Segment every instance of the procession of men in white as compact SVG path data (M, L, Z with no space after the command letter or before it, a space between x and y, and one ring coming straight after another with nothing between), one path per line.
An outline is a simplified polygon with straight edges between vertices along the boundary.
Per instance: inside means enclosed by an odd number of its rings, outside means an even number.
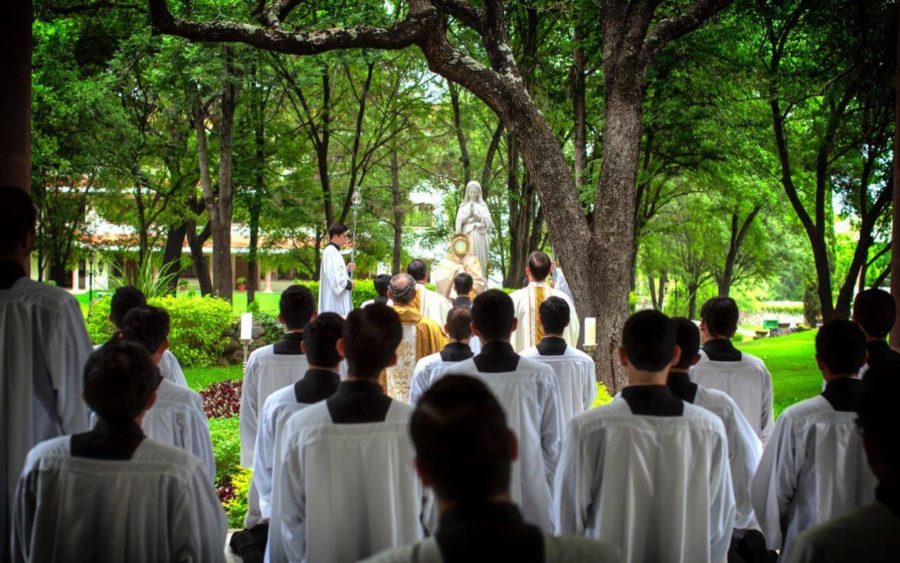
M900 539L900 452L896 437L900 375L880 346L894 320L893 300L863 291L854 305L854 321L830 320L816 334L816 359L826 384L822 394L789 407L774 423L771 378L763 362L731 344L740 314L733 299L719 296L702 305L700 326L650 310L634 313L624 325L618 355L629 381L607 406L597 407L593 358L577 349L579 320L569 295L548 281L560 278L546 253L534 252L528 257L528 286L510 295L492 288L453 308L428 291L418 262L393 287L416 282L416 297L390 306L380 302L352 309L353 265L345 263L339 252L348 242L348 228L333 224L323 259L319 297L297 285L284 292L279 303L284 339L253 354L245 367L240 416L242 465L253 469L245 529L233 533L228 550L248 561L648 561L711 562L779 556L788 561L896 560ZM132 288L117 291L110 316L117 335L93 352L77 302L66 291L29 281L23 266L34 245L35 211L28 195L15 188L0 186L0 311L3 420L3 560L21 561L225 561L226 518L216 496L208 425L195 392L181 386L169 347L169 317ZM397 362L402 344L418 354L402 397L386 395L384 373ZM442 328L444 349L427 352L408 339L435 331L432 321ZM479 191L467 190L468 218L486 236ZM469 345L475 336L481 343L477 355ZM857 376L869 359L864 382Z

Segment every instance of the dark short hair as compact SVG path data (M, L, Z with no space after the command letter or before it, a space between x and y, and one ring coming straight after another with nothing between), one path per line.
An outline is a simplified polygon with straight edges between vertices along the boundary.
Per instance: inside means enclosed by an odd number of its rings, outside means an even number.
M673 367L680 369L686 369L690 367L700 348L700 333L698 328L694 322L687 318L683 317L676 317L672 318L675 329L675 341L681 351L681 355L679 361Z
M30 195L23 190L13 186L5 185L0 187L0 254L12 254L28 233L35 231L36 217L36 211Z
M510 436L503 410L495 397L484 383L472 377L461 375L447 375L435 383L422 395L410 420L410 432L416 451L417 462L428 477L438 497L443 500L462 504L484 500L509 491L511 465Z
M418 282L423 280L426 278L427 268L426 264L423 260L419 259L413 259L409 264L407 268L407 273L412 276L414 280Z
M492 289L479 294L473 301L471 312L473 322L484 342L495 340L506 340L510 338L515 317L515 311L513 302L509 295L498 289Z
M561 334L570 323L571 315L569 304L564 299L554 296L550 296L539 306L539 317L545 334Z
M865 335L857 324L848 320L840 319L832 319L824 324L818 331L815 338L816 355L832 374L856 374L866 361L866 342Z
M896 314L896 305L890 293L879 289L872 288L860 292L855 299L853 309L853 318L862 328L869 337L881 339L887 337L895 322Z
M149 354L143 346L127 340L113 339L91 354L85 365L83 375L85 403L99 416L108 420L130 420L135 418L144 410L152 393L158 386L162 379Z
M373 285L375 290L378 295L382 297L387 296L389 285L392 278L391 274L377 274L373 279Z
M279 306L280 314L287 328L291 330L298 330L303 328L309 321L315 309L315 301L312 293L307 287L300 285L292 285L283 292L280 297Z
M303 331L303 340L306 354L309 364L324 367L337 367L340 363L341 359L336 346L337 342L342 336L344 321L340 315L332 312L327 312L319 315L312 321L306 325Z
M735 334L739 318L739 311L736 302L730 297L719 296L710 299L704 303L701 309L701 319L705 322L706 328L710 335L716 337L724 337L729 338Z
M643 310L632 315L626 322L623 329L622 344L630 363L639 370L657 372L666 368L674 357L675 339L675 328L671 319L661 312L654 310Z
M858 408L858 417L857 422L865 435L870 439L876 450L888 467L895 472L900 471L900 440L897 440L896 430L900 424L900 412L896 404L900 391L900 378L897 373L877 368L873 368L866 373L864 390Z
M147 301L145 295L139 290L132 286L123 286L116 289L111 299L110 306L110 319L117 328L121 328L122 323L128 312L137 307L146 305Z
M549 275L551 267L551 260L547 254L541 251L533 251L528 258L528 267L535 281L543 281Z
M467 296L472 289L474 281L471 275L465 272L461 272L454 277L453 283L456 293L460 296Z
M375 303L364 308L351 311L344 324L342 335L344 351L348 366L348 372L355 376L374 380L388 364L395 352L402 338L402 328L398 314L394 309L381 304Z
M127 340L142 345L149 354L155 354L168 337L170 326L170 317L164 309L147 305L143 305L134 308L126 314L121 327L121 336Z
M472 317L470 308L466 307L453 307L448 313L446 320L448 334L450 338L457 341L467 339L471 337L471 327Z
M327 232L330 239L336 236L346 233L349 229L347 226L341 223L337 222L330 225Z

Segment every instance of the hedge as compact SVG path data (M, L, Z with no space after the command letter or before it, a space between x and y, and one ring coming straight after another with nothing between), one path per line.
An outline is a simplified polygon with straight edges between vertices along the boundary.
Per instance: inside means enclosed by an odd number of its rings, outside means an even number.
M214 364L222 355L229 340L224 334L225 330L230 327L232 322L231 305L224 300L208 297L195 297L177 298L172 296L148 299L149 304L165 309L169 314L171 320L169 337L172 351L184 367L208 366ZM86 322L89 335L95 345L104 342L112 336L113 326L108 320L111 297L100 297L93 302Z

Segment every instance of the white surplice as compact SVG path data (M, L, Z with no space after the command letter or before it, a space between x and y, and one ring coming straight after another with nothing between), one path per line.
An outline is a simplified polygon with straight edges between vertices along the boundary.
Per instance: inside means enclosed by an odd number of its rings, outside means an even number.
M14 561L54 562L97 561L120 561L132 563L153 563L161 561L224 561L226 519L221 505L199 459L181 450L143 439L130 460L101 460L71 456L69 435L42 442L29 455L16 494L14 520Z
M402 327L402 338L395 352L396 360L395 364L386 368L386 394L395 400L404 401L408 399L410 391L410 384L416 363L417 324L403 322Z
M719 417L724 425L728 442L728 454L736 506L735 517L735 527L741 529L752 528L756 525L751 498L751 484L762 454L762 445L758 437L734 401L723 392L698 386L693 404L706 409Z
M325 248L322 254L320 273L318 304L317 313L333 312L345 317L352 310L351 291L347 286L350 276L343 258L338 248L334 245L329 243Z
M539 321L539 314L535 296L535 288L539 286L544 288L545 299L551 297L560 297L566 301L570 309L570 322L563 332L562 336L570 346L577 346L580 329L580 322L573 303L569 295L562 291L552 288L545 282L530 282L526 287L515 291L510 294L514 304L516 317L518 321L517 329L512 333L510 342L517 353L536 345L542 340L538 336L537 329Z
M553 355L541 356L536 347L529 348L520 353L524 357L530 357L551 367L556 375L559 388L564 423L568 422L573 416L591 408L597 396L597 389L595 363L590 356L571 346L567 346L565 353L561 355Z
M872 563L896 563L900 549L900 517L886 505L876 501L842 517L832 520L801 533L794 541L788 563L842 563L853 561Z
M0 410L3 422L0 434L2 457L0 469L0 549L8 553L9 517L16 484L30 449L40 442L60 435L87 431L89 423L88 409L82 398L82 375L84 364L93 350L86 330L83 316L75 298L62 289L38 283L24 277L17 280L8 290L0 290L0 364L3 382L0 386Z
M521 357L515 371L493 373L479 372L473 359L458 363L434 377L432 382L449 372L478 377L491 389L503 408L507 418L507 424L517 436L519 457L513 464L510 487L513 502L520 506L525 520L550 533L555 527L551 508L553 480L560 451L563 422L559 388L552 368L533 359Z
M422 283L416 283L416 289L418 298L419 310L420 315L431 319L437 323L442 329L447 322L447 316L452 306L450 301L438 293L426 288Z
M577 415L568 424L555 482L555 504L561 533L581 534L619 546L626 561L644 561L697 563L726 561L734 522L734 500L728 461L727 437L721 420L705 409L685 403L682 416L635 416L624 399L617 395L612 404Z
M855 424L856 412L836 411L826 399L820 395L792 405L781 414L769 442L766 446L752 485L752 502L769 549L782 549L781 556L787 561L796 535L810 527L853 511L873 500L876 480L866 461L861 439Z
M276 446L270 523L266 557L268 561L277 562L343 563L357 561L386 549L412 543L425 537L424 525L431 507L414 467L414 449L407 429L413 407L393 400L383 423L334 424L324 401L293 414L285 423Z
M457 361L448 361L442 360L440 352L425 357L421 359L416 363L410 386L408 401L411 405L416 405L421 397L440 376L446 372L453 373L452 366L461 363Z
M555 289L559 290L563 292L569 296L570 300L574 302L574 298L568 283L564 274L561 269L558 267L552 271L552 277L554 284Z
M185 376L179 362L173 353L167 349L163 353L158 366L160 373L165 379L183 387L188 387Z
M755 356L742 352L742 360L735 362L710 360L702 349L699 353L702 359L690 369L690 380L704 388L720 390L733 399L765 447L774 425L772 378L763 361Z
M611 545L576 536L553 536L544 531L543 536L543 562L548 563L619 563L622 559L619 550ZM362 563L442 563L443 559L436 539L432 537L419 543L389 550L363 561Z

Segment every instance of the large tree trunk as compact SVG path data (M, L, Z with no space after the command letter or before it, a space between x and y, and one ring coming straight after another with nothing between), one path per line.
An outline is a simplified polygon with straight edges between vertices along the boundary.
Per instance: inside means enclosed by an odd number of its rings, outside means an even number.
M570 94L572 99L573 115L574 174L576 187L580 191L585 181L585 175L587 163L586 122L586 55L581 43L583 39L583 32L576 18L573 57L573 63L570 72Z
M391 154L390 171L391 177L393 220L393 240L392 263L392 273L395 274L401 272L402 250L402 241L404 214L403 202L399 177L399 168L396 145L392 145Z
M896 305L897 316L890 335L891 346L900 350L900 257L900 234L900 183L900 10L898 10L897 19L897 38L895 62L895 113L893 145L893 184L895 188L892 195L893 204L892 209L892 231L890 277L890 289Z
M169 291L174 293L176 291L181 271L181 260L184 242L186 236L187 230L186 224L183 222L178 225L170 226L167 231L166 244L164 250L162 266L161 272L177 273L177 275L172 276L169 285Z
M191 252L192 262L197 274L201 295L204 296L211 295L213 290L208 263L203 253L203 246L211 234L211 230L208 222L199 234L196 230L196 223L193 221L186 221L186 231L189 248Z
M462 123L462 118L459 99L459 86L451 82L448 82L448 88L451 99L451 105L453 112L453 122L459 148L460 152L460 158L463 170L463 186L467 185L471 178L471 163L465 134Z

